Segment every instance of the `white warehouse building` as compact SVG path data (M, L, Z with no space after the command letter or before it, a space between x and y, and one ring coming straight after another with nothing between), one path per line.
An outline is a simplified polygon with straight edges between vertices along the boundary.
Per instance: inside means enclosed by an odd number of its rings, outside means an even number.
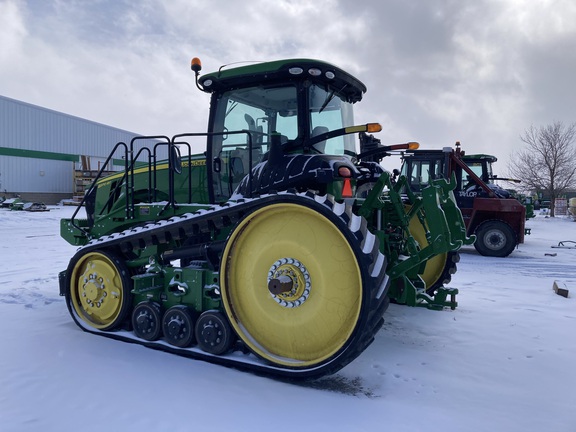
M48 204L55 204L61 200L81 196L89 183L90 179L105 161L115 144L122 141L128 144L137 134L2 96L0 96L0 196L8 198L19 196L26 201L39 201ZM115 167L106 167L111 170L122 168L122 152L117 152L114 156Z

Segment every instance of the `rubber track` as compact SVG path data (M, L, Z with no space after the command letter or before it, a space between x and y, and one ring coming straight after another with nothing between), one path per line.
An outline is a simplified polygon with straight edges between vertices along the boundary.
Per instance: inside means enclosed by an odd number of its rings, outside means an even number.
M98 250L106 250L113 253L128 256L133 252L147 246L165 243L174 240L182 242L199 235L211 232L215 229L236 225L243 217L263 205L276 203L283 198L306 204L306 200L311 200L322 205L343 221L349 227L349 233L362 251L358 259L360 267L368 268L370 276L365 280L364 289L368 291L362 316L358 320L357 332L350 339L350 344L332 359L318 366L302 369L294 369L272 365L247 352L241 343L240 350L221 356L206 353L195 347L189 348L179 348L168 344L162 340L151 342L137 338L133 333L126 330L112 331L101 331L88 326L69 305L70 312L75 321L84 331L127 342L140 344L152 348L192 358L282 378L295 379L314 379L337 371L356 358L374 339L375 334L383 324L383 315L389 303L387 293L389 285L389 277L385 272L387 265L386 257L380 252L378 238L368 231L366 220L354 214L350 206L336 202L331 195L319 196L311 192L305 193L282 192L249 199L244 199L130 229L94 240L78 250L70 263L75 263L77 258L86 253ZM67 303L69 303L69 287L67 287Z

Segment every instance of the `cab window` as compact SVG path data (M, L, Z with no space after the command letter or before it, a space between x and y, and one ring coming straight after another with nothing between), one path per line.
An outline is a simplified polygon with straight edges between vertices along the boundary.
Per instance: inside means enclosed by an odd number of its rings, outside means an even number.
M346 127L353 126L353 105L343 100L334 89L323 87L316 85L309 86L309 99L310 137L314 137L326 132L339 129ZM351 155L355 155L355 136L351 134L328 139L315 145L314 148L321 153L337 155L342 155L346 154Z
M258 86L225 92L220 96L214 122L214 132L224 132L224 135L217 135L212 138L212 153L215 164L214 188L216 201L227 200L239 183L257 163L261 162L263 156L269 149L272 132L279 133L284 141L296 139L298 135L297 112L297 91L295 86L273 87Z

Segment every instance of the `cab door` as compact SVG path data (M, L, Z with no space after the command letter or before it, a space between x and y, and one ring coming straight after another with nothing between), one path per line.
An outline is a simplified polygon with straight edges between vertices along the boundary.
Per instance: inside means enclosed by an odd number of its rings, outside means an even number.
M220 203L229 200L240 183L255 166L264 160L269 150L272 131L279 133L284 141L298 138L297 117L297 94L295 86L270 87L258 86L235 90L213 95L211 121L211 136L209 134L207 154L208 172L211 202Z

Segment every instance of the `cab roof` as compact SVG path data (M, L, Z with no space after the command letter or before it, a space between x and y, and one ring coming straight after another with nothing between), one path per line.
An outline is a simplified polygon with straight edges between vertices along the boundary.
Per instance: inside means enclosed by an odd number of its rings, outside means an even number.
M252 64L230 68L221 67L219 71L206 74L200 77L199 82L206 92L217 92L263 84L277 84L309 80L313 82L331 85L339 94L345 96L348 102L354 103L361 100L363 95L367 90L365 85L359 80L345 71L329 63L312 59L288 59Z
M497 158L496 157L492 155L482 154L477 154L469 155L467 154L463 156L463 160L487 160L492 163L496 162Z

